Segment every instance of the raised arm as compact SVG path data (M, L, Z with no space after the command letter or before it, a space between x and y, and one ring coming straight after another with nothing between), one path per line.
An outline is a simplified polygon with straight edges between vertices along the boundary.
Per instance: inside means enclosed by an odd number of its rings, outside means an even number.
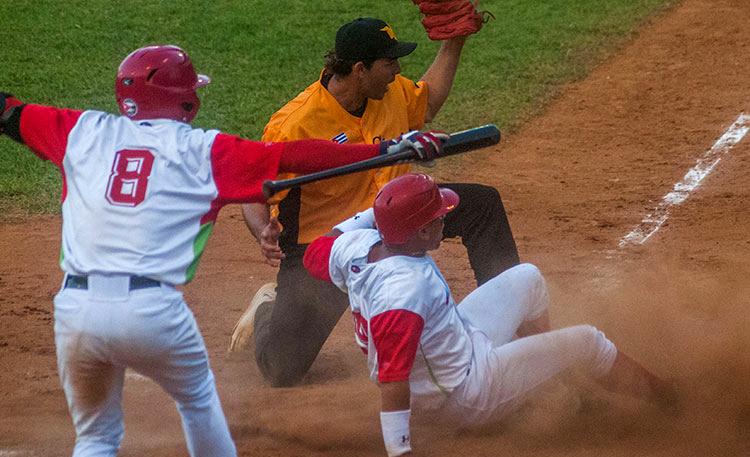
M460 60L461 53L466 39L466 36L450 39L442 42L441 46L432 64L422 77L421 80L427 83L428 93L428 104L425 119L426 123L431 122L440 110L449 95Z
M26 146L39 157L50 161L60 167L67 148L68 135L77 123L82 114L82 111L32 104L24 104L9 93L0 93L0 130L12 139Z

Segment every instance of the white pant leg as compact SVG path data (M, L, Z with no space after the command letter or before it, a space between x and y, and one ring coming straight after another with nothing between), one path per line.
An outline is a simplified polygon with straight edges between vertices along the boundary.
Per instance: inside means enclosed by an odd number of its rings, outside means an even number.
M76 432L76 442L73 453L74 457L116 456L124 434L123 415L121 406L124 375L124 367L112 363L106 342L101 338L86 331L91 325L88 311L90 304L86 291L62 291L55 298L55 336L58 370L70 413Z
M492 342L495 347L511 341L522 322L539 318L548 307L549 303L549 295L545 280L538 268L531 264L525 263L509 269L479 287L462 300L457 309L462 318L476 328L482 331Z
M61 378L77 433L76 457L100 456L115 456L123 435L121 401L124 367L131 367L155 380L176 400L182 419L188 448L193 457L235 457L236 453L219 401L204 342L200 335L193 315L187 307L180 293L173 288L165 286L128 292L127 284L110 278L89 278L89 290L64 289L55 298L56 339ZM77 373L92 373L85 383L74 380L84 378ZM104 399L98 402L89 401L88 397ZM88 367L83 370L72 370L77 366ZM113 371L100 368L111 366Z
M153 306L139 307L131 320L134 324L128 332L132 340L150 340L148 345L130 353L141 354L137 358L124 354L130 367L155 381L173 397L180 413L189 453L194 457L232 457L237 455L220 402L213 373L210 369L206 347L198 329L194 316L187 306L179 292L174 291L164 309L157 311L161 316L160 327L156 333L149 332L147 322L138 324L139 319L150 321L149 314L154 311Z
M453 416L461 417L464 424L478 424L500 419L520 406L530 391L569 368L581 368L594 377L604 376L610 371L617 354L616 346L600 331L589 325L579 325L521 338L499 347L492 347L482 334L475 333L471 338L475 343L477 361L465 383L454 391L450 403L450 409Z

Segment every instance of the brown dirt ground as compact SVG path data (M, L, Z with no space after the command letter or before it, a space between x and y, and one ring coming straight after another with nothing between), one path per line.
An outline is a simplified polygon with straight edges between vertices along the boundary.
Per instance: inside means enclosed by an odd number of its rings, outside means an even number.
M644 246L619 250L618 243L643 217L750 104L745 78L750 72L750 30L747 26L750 4L747 0L687 0L644 27L636 38L584 80L567 86L547 110L493 150L466 156L460 169L436 168L441 179L484 182L498 187L504 198L523 258L538 265L546 274L553 293L552 317L557 326L587 321L600 327L622 348L662 375L675 379L684 402L680 416L666 417L642 405L584 387L550 387L508 424L470 433L458 433L422 418L414 426L415 447L421 455L614 456L729 456L750 454L750 281L750 139L739 143L688 201L673 210L667 224ZM208 345L225 409L241 455L271 456L384 455L379 432L377 389L366 380L365 362L351 343L350 320L344 316L301 387L275 390L265 386L253 364L225 352L232 328L256 288L275 277L273 269L263 264L234 207L224 211L197 278L185 291ZM74 436L56 373L52 324L52 298L62 277L56 265L60 223L58 217L37 217L0 226L0 246L5 260L0 268L0 455L64 456L70 453ZM149 381L130 378L126 383L125 405L127 433L121 455L186 456L178 417L169 398ZM436 256L459 299L473 286L461 244L448 242Z

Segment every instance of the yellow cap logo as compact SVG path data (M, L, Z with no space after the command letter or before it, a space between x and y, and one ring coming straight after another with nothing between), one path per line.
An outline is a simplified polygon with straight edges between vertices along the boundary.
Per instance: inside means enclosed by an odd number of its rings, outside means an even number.
M396 38L396 36L394 32L390 26L388 25L387 25L379 30L387 33L390 39L395 40Z

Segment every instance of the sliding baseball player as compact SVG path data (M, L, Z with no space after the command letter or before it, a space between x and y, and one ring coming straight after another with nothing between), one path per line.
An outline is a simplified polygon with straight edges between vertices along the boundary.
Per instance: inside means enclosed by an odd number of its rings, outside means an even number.
M315 239L304 256L304 265L313 276L333 283L348 294L354 322L356 342L367 357L371 380L377 383L381 392L381 426L386 449L389 457L411 453L409 421L412 411L430 411L463 426L479 425L503 418L515 410L536 387L570 367L580 367L607 388L662 402L672 398L669 386L623 353L595 327L586 324L551 331L547 312L549 298L545 281L537 268L529 264L521 264L502 273L476 289L457 306L445 280L428 253L438 248L442 240L443 218L460 203L457 194L448 188L439 189L430 177L422 174L408 174L392 180L377 195L373 208L338 225L329 235Z

